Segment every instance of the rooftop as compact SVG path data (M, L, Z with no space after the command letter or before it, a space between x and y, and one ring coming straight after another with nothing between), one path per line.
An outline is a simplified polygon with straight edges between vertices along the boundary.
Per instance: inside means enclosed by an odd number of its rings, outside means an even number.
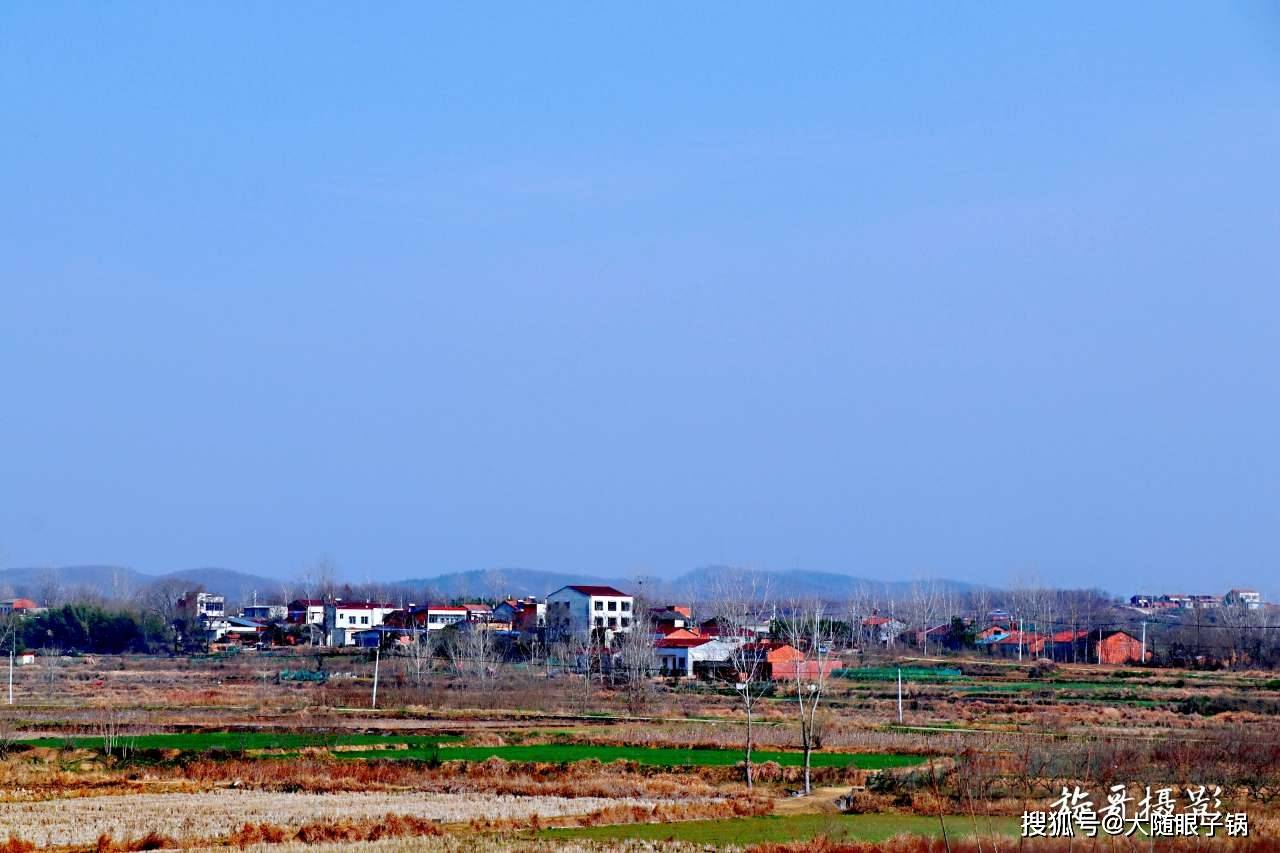
M628 594L606 585L570 585L565 588L567 588L589 596L598 596L627 597Z

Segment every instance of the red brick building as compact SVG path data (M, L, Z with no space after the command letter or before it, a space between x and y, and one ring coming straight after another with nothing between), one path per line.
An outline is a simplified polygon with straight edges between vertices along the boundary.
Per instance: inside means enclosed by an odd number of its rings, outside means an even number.
M1142 642L1126 632L1117 630L1100 630L1090 633L1091 660L1097 663L1115 665L1138 662L1142 660ZM1147 651L1147 658L1151 658L1151 652Z

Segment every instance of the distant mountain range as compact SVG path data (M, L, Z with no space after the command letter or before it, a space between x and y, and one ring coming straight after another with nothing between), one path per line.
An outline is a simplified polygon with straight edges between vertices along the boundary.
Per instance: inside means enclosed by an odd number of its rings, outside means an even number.
M795 598L817 598L842 602L856 596L878 600L901 600L909 597L919 582L908 580L884 582L838 573L802 570L748 572L723 566L708 566L692 570L674 578L598 576L515 568L470 571L392 582L388 586L416 594L430 593L432 598L493 598L533 596L541 597L565 585L578 584L610 585L629 593L644 596L650 600L674 603L710 600L723 592L724 586L745 581L779 602ZM948 579L923 580L941 591L960 593L979 589L980 585Z
M568 584L611 585L654 601L675 602L706 601L721 593L727 582L748 582L778 601L803 597L842 601L858 595L887 601L910 597L916 581L879 581L838 573L803 570L747 572L722 566L706 566L672 578L631 578L578 574L522 568L502 568L457 572L428 577L383 582L379 593L394 597L446 599L521 597L531 595L541 597ZM119 566L91 565L50 568L13 568L0 571L0 597L10 595L31 597L42 603L52 595L62 599L91 595L111 599L129 599L156 585L201 587L225 595L229 604L246 603L256 594L259 601L279 601L307 593L299 584L212 566L154 575ZM946 579L927 581L940 590L962 592L977 589L978 585Z
M175 588L200 586L227 596L229 602L251 602L255 591L260 601L278 600L284 596L288 585L278 580L217 567L204 567L156 575L147 574L128 567L101 565L0 569L0 598L10 595L30 597L43 604L51 598L67 600L90 595L119 601L129 599L156 585L167 584Z

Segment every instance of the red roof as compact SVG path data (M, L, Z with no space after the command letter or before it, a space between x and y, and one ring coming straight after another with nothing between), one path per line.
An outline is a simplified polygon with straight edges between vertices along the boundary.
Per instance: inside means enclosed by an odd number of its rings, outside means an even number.
M364 602L348 602L339 600L334 603L335 609L352 610L391 609L398 609L397 605L392 603Z
M36 601L26 598L17 598L12 600L11 607L15 610L30 610L39 609Z
M679 638L664 638L655 642L655 648L693 648L711 642L710 638L702 637L683 637Z
M1042 636L1033 632L1025 632L1013 631L995 642L1001 644L1011 644L1015 645L1019 643L1025 645L1040 640L1044 640Z
M673 640L700 638L700 635L696 632L681 628L674 628L669 630L663 631L664 635L664 639Z
M744 644L744 650L765 652L767 661L772 664L804 660L804 654L790 645L779 641L760 641L762 642Z
M627 594L607 585L569 585L568 588L589 596L603 596L626 597Z
M864 620L864 625L875 626L887 624L894 620L890 617L880 616L872 616Z
M1058 643L1072 642L1075 640L1085 637L1087 633L1084 629L1074 631L1070 630L1065 630L1054 633L1051 638L1051 642Z

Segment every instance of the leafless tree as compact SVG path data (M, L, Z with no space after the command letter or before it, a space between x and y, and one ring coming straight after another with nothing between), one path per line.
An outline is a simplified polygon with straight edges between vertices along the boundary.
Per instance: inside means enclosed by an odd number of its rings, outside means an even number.
M635 715L643 711L651 697L652 687L651 675L656 668L656 659L653 637L653 622L648 601L641 597L633 599L633 609L630 628L617 634L616 650L619 665L614 676L620 680L626 694L627 706L630 714Z
M592 710L592 701L596 688L596 677L602 673L599 658L599 650L588 632L584 631L560 632L552 644L551 653L559 664L560 674L572 678L581 677L578 699L581 711L586 712Z
M409 636L410 642L396 646L395 653L401 662L404 673L416 688L421 688L433 664L434 643L429 631L413 629Z
M969 605L975 613L975 628L979 631L987 627L989 616L992 609L992 592L990 588L985 586L979 586L969 592Z
M495 674L494 644L492 634L487 625L471 623L453 627L447 630L449 635L445 641L445 651L455 672L464 677L464 685L471 688L483 688Z
M758 571L728 570L716 577L712 606L722 638L731 642L729 661L735 677L734 686L746 718L744 753L744 769L745 781L749 789L753 787L752 751L754 743L754 723L755 711L765 685L761 682L767 658L754 641L754 629L768 605L769 593L767 581Z
M41 679L44 683L46 691L52 696L58 683L63 661L61 648L55 645L50 645L43 649L40 656L40 663Z
M864 584L860 584L851 594L845 605L845 615L850 627L850 645L861 649L864 643L863 628L864 621L872 613L872 595Z
M824 604L820 600L804 601L792 601L782 622L785 640L793 647L805 654L805 660L788 667L787 674L790 679L797 704L803 755L804 793L811 793L811 758L813 750L819 747L821 738L819 708L823 698L828 676L827 665L830 647L833 641L831 620Z
M63 604L63 589L57 569L50 566L41 571L37 583L37 593L38 603L47 608L55 608Z
M302 599L329 599L333 597L338 587L337 583L338 571L336 564L331 557L323 556L301 571L297 580L297 584L302 591Z
M189 583L179 579L164 578L142 588L137 595L138 606L148 612L155 614L167 629L171 629L179 616L178 601L192 587Z
M110 756L118 752L121 757L126 757L132 750L134 742L133 719L131 712L122 709L105 708L97 711L93 729L101 739L104 754Z
M931 579L926 581L919 581L912 584L909 602L911 620L916 627L922 630L921 639L922 654L928 656L928 631L936 622L940 608L940 597L936 581Z

